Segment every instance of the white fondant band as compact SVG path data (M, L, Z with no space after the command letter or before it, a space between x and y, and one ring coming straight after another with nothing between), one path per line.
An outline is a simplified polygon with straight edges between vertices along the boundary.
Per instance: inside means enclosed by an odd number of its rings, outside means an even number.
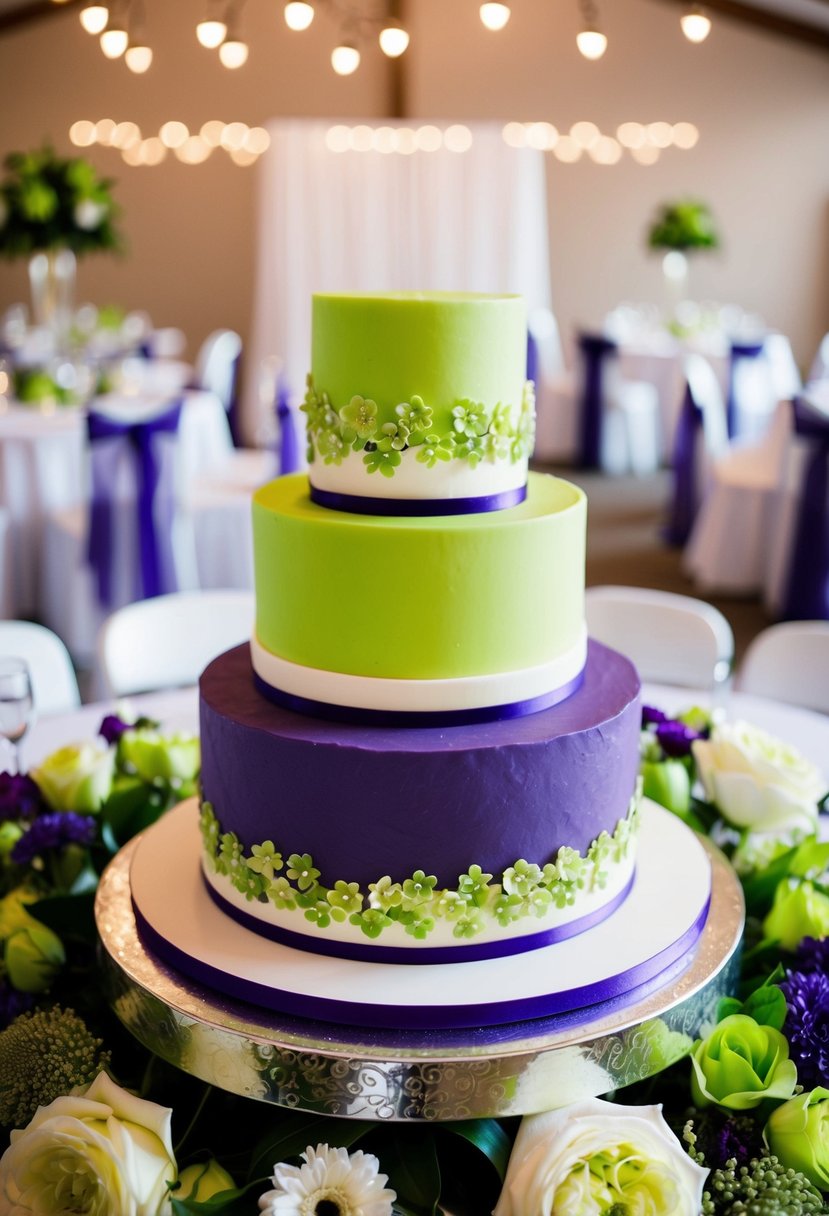
M527 483L528 463L526 459L513 463L508 459L492 461L486 458L473 468L466 460L454 459L445 462L437 461L432 468L416 458L421 448L415 447L400 452L401 460L392 477L386 477L377 472L370 474L363 460L363 453L348 452L340 464L327 464L318 456L309 467L310 485L325 491L348 495L381 497L395 499L441 499L483 497L522 487Z
M391 712L444 712L507 705L543 696L575 679L585 667L587 651L587 629L570 649L548 663L517 671L438 680L398 679L363 676L327 671L296 664L269 652L254 635L251 641L251 655L254 671L266 684L285 693L325 704Z

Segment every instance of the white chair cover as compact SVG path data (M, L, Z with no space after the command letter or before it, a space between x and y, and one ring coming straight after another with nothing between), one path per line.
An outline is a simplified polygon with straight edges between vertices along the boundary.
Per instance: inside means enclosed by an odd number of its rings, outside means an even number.
M735 689L742 692L770 698L829 714L829 621L797 621L773 625L756 636L750 644L735 678Z
M29 667L35 711L39 715L67 712L81 703L77 680L70 657L61 639L44 626L29 621L3 620L0 624L0 654L24 659Z

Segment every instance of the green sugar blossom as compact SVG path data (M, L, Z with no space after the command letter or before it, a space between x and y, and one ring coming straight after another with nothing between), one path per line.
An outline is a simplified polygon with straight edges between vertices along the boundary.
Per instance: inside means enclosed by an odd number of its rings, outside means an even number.
M270 884L267 890L267 896L277 909L284 910L292 910L297 906L294 897L294 891L286 877L281 876L274 879Z
M433 919L429 917L425 917L419 920L410 922L406 926L406 933L418 940L424 940L434 928L435 923Z
M449 921L455 920L465 912L471 902L470 895L464 892L457 892L449 890L444 890L434 897L432 908L438 916Z
M301 891L305 891L314 886L321 873L314 867L311 855L307 854L291 854L288 859L287 877L298 886Z
M453 458L455 449L455 439L453 435L446 436L430 435L425 438L417 453L417 460L432 469L438 461L447 462Z
M408 403L400 403L395 408L395 412L412 434L421 434L429 430L432 426L433 412L432 408L426 405L421 397L414 394Z
M348 405L342 407L339 412L339 417L345 424L347 429L363 440L371 439L377 430L377 405L373 400L354 395Z
M460 917L455 924L453 932L454 936L460 938L470 938L475 936L481 932L484 926L482 919L478 910L473 908Z
M525 897L535 890L543 879L542 871L538 865L522 859L516 862L514 866L510 867L504 872L503 881L504 889L510 894L515 894Z
M394 450L382 450L379 446L373 451L369 451L364 455L363 460L370 473L378 471L387 478L394 476L394 469L401 464L401 457L399 452Z
M335 919L343 919L345 915L360 911L364 902L364 898L360 892L358 883L338 880L332 889L327 892L326 898L334 910Z
M325 430L320 432L318 439L318 445L319 451L325 463L339 465L347 453L347 444L343 437L334 430Z
M267 877L249 870L239 878L238 888L248 901L257 901L266 894L269 884Z
M326 928L331 922L331 906L324 900L318 900L305 909L304 915L306 919L316 924L321 928Z
M456 445L454 455L456 459L465 459L471 468L475 468L487 454L488 446L488 439L483 436L473 436L463 440Z
M437 880L433 874L428 876L421 870L416 870L410 879L405 880L402 886L403 895L402 900L402 906L404 910L408 911L431 899Z
M484 405L467 400L461 400L452 410L453 428L457 434L471 438L484 435L489 427L489 417Z
M494 906L494 912L499 924L504 927L508 926L524 915L524 901L520 895L514 894L508 894L504 892L497 899Z
M383 877L376 883L369 883L369 889L370 893L369 900L371 907L386 911L391 908L400 906L403 896L403 890L401 884L393 882L389 875Z
M481 907L486 903L489 896L489 890L488 885L494 875L482 872L480 866L474 865L469 868L467 873L458 877L458 889L461 894L467 896L476 906Z
M273 879L275 871L281 870L283 865L282 856L276 849L272 841L267 841L260 845L253 845L251 850L252 856L245 860L246 866L256 873L262 875L268 879Z
M359 926L364 934L371 939L379 937L383 930L393 923L390 917L377 908L370 908L358 913L353 913L349 919L352 924Z
M224 865L223 873L227 874L239 868L243 854L242 845L235 833L225 833L221 835L219 859Z

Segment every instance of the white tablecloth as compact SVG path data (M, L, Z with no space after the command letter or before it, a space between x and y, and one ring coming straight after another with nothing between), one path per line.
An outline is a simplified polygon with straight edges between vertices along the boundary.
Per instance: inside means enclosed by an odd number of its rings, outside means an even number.
M75 407L64 407L48 413L32 407L10 404L0 414L0 505L9 512L12 556L11 609L15 615L40 615L38 576L45 520L50 513L86 502L89 490L87 484L85 410ZM220 466L233 449L226 413L216 395L199 391L186 391L179 430L181 449L181 475L185 484L198 475ZM96 398L95 407L134 413L157 411L163 398L122 393Z

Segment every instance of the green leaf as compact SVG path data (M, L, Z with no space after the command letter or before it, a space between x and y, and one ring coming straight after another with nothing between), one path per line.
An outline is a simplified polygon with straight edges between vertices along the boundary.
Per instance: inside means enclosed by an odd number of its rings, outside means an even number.
M292 1112L282 1116L278 1125L259 1141L254 1149L248 1175L271 1175L275 1164L299 1157L307 1147L326 1142L329 1146L350 1148L373 1129L374 1125L356 1120L347 1120Z
M102 837L111 851L116 851L125 844L135 835L153 824L167 808L169 803L169 791L164 788L150 785L137 777L128 776L117 779L110 796L101 809Z
M752 993L745 1002L742 1012L751 1017L760 1024L768 1026L781 1031L788 1011L785 997L780 988L773 984L766 983Z
M500 1181L504 1180L512 1146L511 1140L501 1124L492 1119L477 1120L445 1124L443 1130L450 1134L459 1136L478 1149L487 1159L497 1174Z
M246 1216L250 1216L255 1207L248 1196L253 1189L262 1194L270 1188L270 1178L254 1179L244 1187L221 1192L206 1201L198 1201L191 1199L176 1199L174 1190L171 1194L171 1209L173 1216Z
M398 1194L394 1209L408 1216L434 1216L441 1193L441 1176L436 1151L434 1132L430 1128L410 1127L406 1126L395 1130L388 1129L388 1135L383 1137L382 1148L377 1154L380 1161L381 1172L388 1175L388 1185Z

